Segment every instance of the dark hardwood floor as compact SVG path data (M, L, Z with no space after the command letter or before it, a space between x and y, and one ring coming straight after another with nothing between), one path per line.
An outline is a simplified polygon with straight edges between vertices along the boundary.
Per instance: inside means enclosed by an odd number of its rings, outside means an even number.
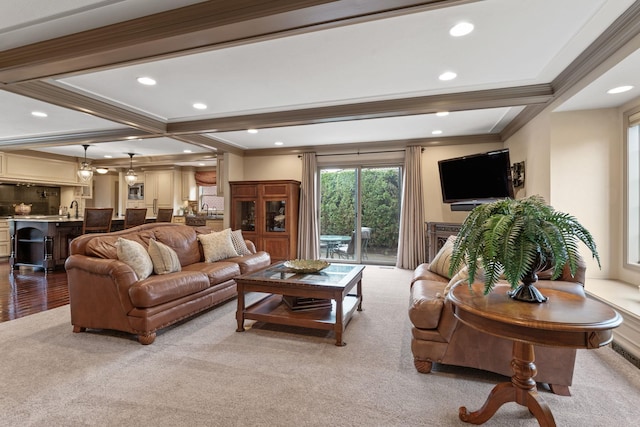
M42 271L33 271L22 269L15 269L12 276L8 261L0 261L0 323L68 304L69 298L66 273L64 269L46 274Z

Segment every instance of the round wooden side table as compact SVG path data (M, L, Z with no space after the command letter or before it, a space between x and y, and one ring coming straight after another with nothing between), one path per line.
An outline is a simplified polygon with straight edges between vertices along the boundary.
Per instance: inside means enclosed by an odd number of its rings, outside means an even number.
M501 383L495 386L482 407L478 411L470 412L464 406L459 409L460 420L473 424L481 424L489 420L502 405L508 402L514 402L527 407L536 418L541 426L556 426L550 407L537 392L535 379L536 371L533 344L584 349L598 348L611 342L614 329L623 322L620 314L603 303L577 295L553 289L545 289L541 292L549 299L544 303L530 303L512 300L506 293L511 287L507 284L498 284L489 295L483 295L484 285L478 282L470 287L466 284L454 286L448 296L453 303L455 316L461 321L476 329L489 334L513 340L513 358L511 364L514 374L509 382Z

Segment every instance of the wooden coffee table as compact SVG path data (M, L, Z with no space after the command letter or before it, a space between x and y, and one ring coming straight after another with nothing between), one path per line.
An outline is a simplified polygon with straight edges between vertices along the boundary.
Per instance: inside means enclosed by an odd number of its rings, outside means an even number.
M527 407L542 427L551 427L556 425L550 408L541 396L537 393L535 380L536 370L533 344L584 349L592 349L608 344L612 339L612 330L621 324L622 318L617 312L604 304L588 298L554 289L541 289L542 293L549 298L547 302L538 304L516 301L507 296L510 285L497 285L489 295L483 295L484 283L472 284L471 290L467 284L454 286L448 296L453 304L455 316L461 321L474 328L489 334L513 340L512 360L511 365L514 373L510 382L500 383L494 387L482 408L474 412L469 412L466 407L459 407L459 418L463 421L474 424L481 424L489 420L503 403L514 402Z
M327 268L317 273L295 273L286 268L281 262L262 270L235 278L238 290L237 309L237 332L244 332L244 319L250 319L270 323L334 331L337 346L345 345L342 338L345 329L354 312L362 310L362 290L361 283L364 266L348 264L332 264ZM332 299L331 308L293 311L283 301L283 295L302 298ZM248 291L266 294L249 306L245 306L245 295ZM356 294L348 293L356 286Z

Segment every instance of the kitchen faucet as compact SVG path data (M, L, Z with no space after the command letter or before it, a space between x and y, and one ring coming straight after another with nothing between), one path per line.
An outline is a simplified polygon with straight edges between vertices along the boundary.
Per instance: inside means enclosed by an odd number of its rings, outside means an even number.
M209 205L207 203L203 203L201 209L204 210L206 215L208 215ZM205 207L206 205L206 209L205 211Z
M69 209L73 208L73 207L75 203L75 218L78 219L79 217L79 208L77 200L73 200L70 205L69 208Z

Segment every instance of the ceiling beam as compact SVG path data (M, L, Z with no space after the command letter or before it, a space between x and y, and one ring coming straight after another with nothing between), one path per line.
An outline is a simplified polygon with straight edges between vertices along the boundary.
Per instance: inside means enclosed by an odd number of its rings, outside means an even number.
M416 138L412 139L376 141L348 144L338 144L283 148L273 148L250 150L245 153L246 157L258 156L281 155L291 155L300 154L306 152L315 152L316 154L327 155L335 154L340 155L347 153L358 154L365 154L382 150L404 149L409 146L413 146L417 145L425 147L491 143L501 143L502 141L499 134L483 134L442 137Z
M249 128L267 128L304 125L366 119L382 118L435 113L439 111L460 111L478 109L506 107L545 103L552 98L553 94L550 84L535 85L467 92L395 99L282 111L188 121L168 123L167 132L175 135L204 132L221 132L245 130Z
M531 105L524 108L501 132L502 139L506 140L548 107L551 103L574 87L582 80L586 78L603 63L626 45L640 35L640 1L636 1L621 15L592 43L550 83L555 95L543 104ZM591 76L590 80L595 80L596 76ZM603 69L600 74L604 73Z
M7 151L29 149L69 145L88 144L109 142L134 138L139 139L150 137L156 137L159 135L151 135L145 132L130 129L122 130L112 130L57 134L0 140L0 147L3 151Z
M233 45L323 29L422 10L428 10L470 3L480 0L366 0L344 0L340 1L318 0L217 0L198 3L188 6L3 51L0 57L0 82L13 83L94 70L182 55Z
M6 91L36 99L48 103L88 114L140 130L156 134L165 134L167 125L162 121L112 104L68 89L48 82L40 81L33 81L1 87Z

